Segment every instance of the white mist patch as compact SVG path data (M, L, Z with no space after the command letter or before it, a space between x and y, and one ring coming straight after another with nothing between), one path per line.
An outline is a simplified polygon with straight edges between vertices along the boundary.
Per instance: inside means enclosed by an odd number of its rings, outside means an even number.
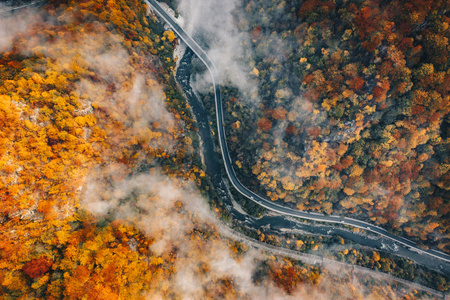
M86 50L84 59L85 58L89 66L95 70L99 76L106 80L111 81L122 79L121 76L127 75L132 71L129 64L130 59L128 53L123 48L118 48L117 50L102 52L104 53L97 53L91 56Z
M12 43L15 37L16 39L20 33L24 33L28 30L35 24L42 21L41 16L37 14L32 11L17 11L11 16L4 17L0 15L0 52L7 52L11 50ZM0 4L0 12L9 8Z
M250 39L247 33L238 31L236 20L234 16L236 5L235 0L227 0L223 1L217 0L210 1L194 0L179 1L178 10L185 20L184 30L189 34L201 45L217 69L222 82L229 81L240 89L243 94L247 95L246 99L252 99L252 101L257 101L257 80L249 75L253 68L243 62L246 55L244 49L248 47ZM203 91L209 89L211 81L209 71L202 74L197 75L193 83L196 88ZM207 47L203 47L205 41Z

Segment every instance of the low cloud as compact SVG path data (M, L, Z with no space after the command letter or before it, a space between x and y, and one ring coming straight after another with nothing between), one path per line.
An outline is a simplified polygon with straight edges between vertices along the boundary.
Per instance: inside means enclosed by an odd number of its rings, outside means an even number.
M5 12L8 8L0 3L0 52L7 52L12 50L12 43L14 39L19 37L20 34L25 32L35 24L43 20L38 13L37 15L33 10L17 11L10 15ZM2 16L3 13L6 16Z
M206 51L209 57L218 70L221 81L229 81L240 89L247 97L246 99L257 101L257 79L249 75L253 68L244 62L250 57L246 51L250 42L249 34L239 31L236 25L238 16L236 14L237 1L232 0L218 1L187 0L185 1L179 1L178 10L185 20L184 29L193 36ZM194 84L199 90L204 90L210 87L210 74L207 72L202 74L198 74L194 80Z

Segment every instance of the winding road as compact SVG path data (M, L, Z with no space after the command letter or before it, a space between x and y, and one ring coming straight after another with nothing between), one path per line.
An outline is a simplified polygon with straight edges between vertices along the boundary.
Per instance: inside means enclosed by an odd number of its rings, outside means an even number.
M211 75L215 96L215 102L218 138L225 168L230 181L237 191L249 199L270 210L281 214L309 220L346 225L366 230L382 236L409 248L413 251L439 259L450 264L450 256L442 252L431 249L425 250L418 247L416 243L407 239L392 234L382 228L364 221L337 215L326 215L318 213L295 210L275 203L258 195L247 188L239 181L232 166L232 161L227 146L224 125L224 115L222 103L220 95L220 89L217 69L204 51L176 22L155 0L145 0L156 12L162 19L164 19L181 40L185 42L205 65L208 69Z

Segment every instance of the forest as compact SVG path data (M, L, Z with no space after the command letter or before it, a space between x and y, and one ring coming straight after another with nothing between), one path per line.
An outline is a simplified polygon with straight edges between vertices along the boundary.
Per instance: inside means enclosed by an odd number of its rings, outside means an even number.
M424 248L432 246L450 253L450 194L449 133L450 115L450 72L449 68L450 8L447 1L416 0L412 1L385 1L379 0L357 1L324 1L312 0L293 2L277 0L241 1L235 18L241 33L247 33L249 38L242 42L246 51L241 60L247 67L249 80L257 81L258 87L257 96L238 89L231 84L223 86L228 145L240 180L249 188L274 201L297 209L349 216L372 222L398 234L414 240ZM211 107L212 95L204 97L205 106Z
M188 106L173 77L175 62L173 50L177 41L173 33L164 29L154 16L146 17L146 7L138 0L67 1L52 0L45 6L22 16L21 12L0 20L2 27L28 19L26 28L14 32L10 44L0 45L0 228L0 294L3 299L140 299L197 297L203 299L251 299L260 293L268 297L282 294L331 297L337 295L339 299L372 298L392 298L417 299L423 294L394 283L362 274L356 281L353 274L340 271L335 272L272 255L258 255L244 245L220 236L215 219L197 189L205 189L204 172L197 152L199 147L195 124ZM186 284L186 277L190 281L194 278L198 285L193 287Z

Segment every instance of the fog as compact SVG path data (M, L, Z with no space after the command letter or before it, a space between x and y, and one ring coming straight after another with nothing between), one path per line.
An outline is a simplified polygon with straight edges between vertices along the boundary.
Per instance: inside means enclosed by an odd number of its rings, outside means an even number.
M18 14L15 14L11 16L3 16L0 14L0 52L6 52L11 51L12 43L15 38L19 38L20 33L23 33L29 29L32 25L37 23L43 19L32 10ZM0 13L7 8L0 3Z
M258 102L257 89L257 79L249 73L254 69L249 65L244 63L250 54L245 50L250 41L249 35L245 32L240 32L236 26L236 22L239 16L235 15L236 1L232 0L216 1L188 0L178 2L178 9L184 20L184 28L206 51L208 56L216 67L219 73L221 81L229 81L234 85L240 88L241 92L245 94L250 102ZM197 89L204 90L209 89L211 80L208 72L196 76L193 83Z

